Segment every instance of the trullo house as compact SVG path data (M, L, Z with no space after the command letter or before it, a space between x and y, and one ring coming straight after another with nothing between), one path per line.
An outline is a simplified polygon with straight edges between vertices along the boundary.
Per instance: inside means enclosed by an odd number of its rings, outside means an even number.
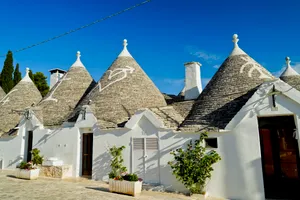
M187 192L184 186L173 176L167 163L172 159L170 151L184 146L192 139L197 139L200 132L209 132L209 137L205 144L208 150L215 149L223 159L215 165L212 177L207 183L206 190L208 195L232 199L257 200L296 197L299 184L299 144L300 106L299 75L290 65L290 58L286 59L286 68L279 80L238 46L239 39L236 33L233 37L234 48L202 92L200 70L201 64L197 62L188 62L184 64L185 74L185 86L179 95L162 94L127 49L127 41L124 40L123 49L116 59L96 84L81 62L79 53L77 60L65 74L61 78L53 77L58 83L53 83L49 94L39 102L31 106L33 99L26 106L16 107L17 101L9 93L1 102L0 121L5 137L0 137L0 168L14 168L16 164L23 160L27 160L29 148L39 148L44 157L69 169L69 177L87 176L97 180L108 180L110 156L107 149L113 145L126 147L123 153L124 162L129 172L135 172L143 179L145 184L158 185L167 190ZM18 117L13 124L6 125L5 119L12 114L11 110L18 110ZM21 95L33 98L35 87ZM8 111L3 112L4 105ZM26 110L23 114L20 110Z

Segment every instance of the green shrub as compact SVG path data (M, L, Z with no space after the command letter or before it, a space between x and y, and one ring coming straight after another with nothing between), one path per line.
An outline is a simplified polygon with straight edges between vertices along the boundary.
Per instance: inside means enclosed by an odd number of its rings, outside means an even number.
M202 194L204 193L205 186L207 179L211 178L211 173L213 170L212 165L217 162L221 159L217 152L213 150L206 154L206 148L202 145L207 137L206 133L200 134L200 139L195 141L194 144L191 140L190 142L185 150L181 148L177 149L170 154L174 156L174 160L167 163L171 166L173 173L179 181L180 181L189 189L191 193Z
M110 153L112 157L110 166L112 171L109 174L109 178L112 179L117 180L136 181L142 181L142 179L139 179L137 175L135 174L129 174L125 171L127 171L127 169L124 165L123 167L123 163L122 152L124 148L125 150L125 146L118 147L114 146L113 147L109 149Z
M33 157L32 160L33 165L40 165L42 164L44 159L42 158L44 157L39 155L40 151L40 150L36 148L32 150L31 153Z
M138 176L135 174L127 174L123 176L123 179L127 181L133 181L134 182L139 180Z

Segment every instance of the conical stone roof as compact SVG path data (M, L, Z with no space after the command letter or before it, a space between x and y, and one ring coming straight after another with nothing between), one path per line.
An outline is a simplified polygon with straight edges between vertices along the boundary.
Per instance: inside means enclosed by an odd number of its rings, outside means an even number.
M99 123L101 129L105 129L118 127L118 125L127 121L138 109L145 108L149 108L166 106L166 102L163 95L127 50L127 40L124 40L124 48L117 58L107 70L102 77L96 86L86 98L85 103L90 100L90 106Z
M0 86L0 99L2 99L6 94L2 88Z
M257 86L258 86L266 80L275 78L268 71L254 60L241 49L239 48L237 35L233 35L234 49L230 55L223 63L198 98L189 114L181 126L181 129L199 131L216 130L223 129L253 94Z
M286 57L286 66L287 64L285 71L281 74L280 79L287 83L291 86L295 88L300 91L300 75L291 67L290 62L291 62L289 57Z
M42 109L42 116L38 116L39 119L42 119L44 126L58 126L62 124L73 111L76 106L81 99L95 86L95 82L80 60L80 52L77 52L77 58L76 62L72 65L65 75L57 82L49 92L38 105L38 109Z
M29 71L29 68L26 68L26 74L24 78L13 88L11 90L5 97L0 99L0 136L5 133L6 133L17 126L24 112L24 110L30 107L34 104L37 104L42 98L42 97L39 91L28 75Z

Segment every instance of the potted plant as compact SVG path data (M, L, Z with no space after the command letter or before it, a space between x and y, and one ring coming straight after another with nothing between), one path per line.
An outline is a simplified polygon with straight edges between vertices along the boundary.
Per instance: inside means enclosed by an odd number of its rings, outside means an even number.
M31 152L33 157L32 161L27 162L23 161L17 166L16 173L16 177L19 178L31 180L36 179L40 176L39 175L40 170L38 167L43 161L43 157L39 155L39 152L41 152L37 149L33 149Z
M134 196L141 193L142 187L142 179L138 178L139 177L135 174L130 174L126 172L128 170L123 165L122 151L125 147L123 146L118 148L114 146L114 147L110 148L110 153L112 157L111 164L111 166L110 164L112 170L109 175L109 188L110 192L113 192L126 194Z
M177 179L183 183L190 192L192 194L196 194L196 196L203 195L206 193L205 188L207 180L211 177L211 173L213 169L212 165L222 159L221 158L216 151L213 150L207 153L205 146L203 145L207 137L207 133L203 133L200 135L200 139L193 142L191 140L186 149L179 148L173 151L172 150L170 154L174 156L174 160L167 163L170 165L173 172Z

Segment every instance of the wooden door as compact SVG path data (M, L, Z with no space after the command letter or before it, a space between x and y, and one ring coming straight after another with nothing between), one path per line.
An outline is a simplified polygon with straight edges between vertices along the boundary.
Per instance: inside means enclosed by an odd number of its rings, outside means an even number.
M91 176L92 174L93 154L92 156L93 148L93 134L91 133L85 133L87 134L83 134L82 147L82 176Z
M27 146L27 160L26 160L27 162L31 161L32 157L31 151L32 151L33 134L33 131L28 131Z
M292 198L300 199L300 195L297 191L300 185L299 178L299 153L298 142L296 138L294 120L293 116L287 116L283 117L271 117L260 119L259 120L261 126L259 131L260 133L261 147L264 181L265 190L266 198Z

